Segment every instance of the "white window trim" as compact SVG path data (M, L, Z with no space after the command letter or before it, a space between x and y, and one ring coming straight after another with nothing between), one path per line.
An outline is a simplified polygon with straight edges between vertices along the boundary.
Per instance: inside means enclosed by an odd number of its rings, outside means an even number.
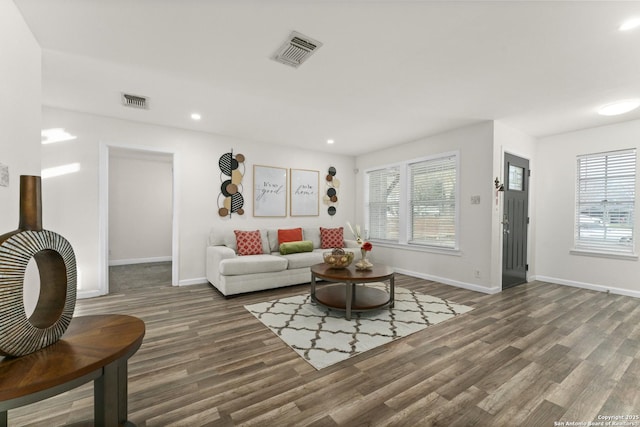
M605 252L589 250L573 248L568 252L572 255L585 256L603 258L623 260L627 260L636 261L639 259L638 255L634 253L623 253Z
M376 166L365 169L364 174L364 222L365 226L364 235L366 239L381 246L433 253L460 256L461 252L459 247L460 235L460 151L456 150L398 162ZM456 199L455 220L455 238L454 247L450 248L410 242L408 238L410 234L411 226L409 222L410 219L408 213L410 180L409 165L412 164L451 156L455 156L456 174L456 184L455 195ZM400 182L404 184L399 189L399 234L398 241L394 241L381 239L370 239L368 227L369 223L369 172L394 167L398 167L400 171Z
M373 239L367 239L371 242L376 244L376 247L382 247L398 249L403 249L418 252L440 254L445 255L458 256L462 256L462 251L459 249L453 249L434 246L421 245L408 243L393 243L389 241L385 240Z

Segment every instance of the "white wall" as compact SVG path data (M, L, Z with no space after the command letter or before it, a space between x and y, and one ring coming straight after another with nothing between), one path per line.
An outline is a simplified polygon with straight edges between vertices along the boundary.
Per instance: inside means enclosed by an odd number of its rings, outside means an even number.
M40 175L40 156L41 138L40 134L41 116L41 49L12 0L0 0L0 127L2 134L0 141L0 163L9 167L9 187L0 186L0 235L17 229L19 217L19 175ZM23 290L25 309L28 314L33 312L39 293L39 280L34 260L28 266Z
M364 171L370 168L386 165L401 161L458 150L460 154L460 227L458 231L460 252L455 255L411 250L400 248L385 247L379 244L374 249L371 256L374 261L383 260L401 271L412 275L485 292L495 292L499 290L498 278L492 276L492 218L494 169L493 164L493 147L494 127L492 122L485 122L480 124L466 127L361 156L357 158L358 176L358 194L356 211L358 223L362 224L364 216ZM480 204L472 205L470 200L472 196L480 196ZM474 277L477 269L480 273L480 278Z
M611 290L612 292L640 297L640 262L632 260L611 259L570 254L574 240L575 189L576 175L576 155L632 148L640 149L640 119L623 123L563 134L540 139L537 145L537 164L545 166L535 175L537 184L536 199L537 234L536 245L536 278L540 280L601 290ZM640 215L636 215L635 229L640 231ZM636 237L636 251L638 250Z
M41 50L39 46L12 0L0 0L0 127L2 134L0 141L0 163L9 166L10 180L10 187L0 187L0 235L18 228L19 211L19 175L40 175L40 153L41 95Z
M98 193L100 144L111 144L168 151L175 153L179 223L179 259L173 261L178 263L180 284L205 283L205 249L209 231L213 226L234 229L254 229L267 226L343 226L348 221L354 222L354 158L237 139L229 137L133 122L45 107L43 113L44 127L62 127L79 138L75 140L43 147L43 167L74 162L81 162L81 170L75 174L49 179L42 184L46 206L45 218L52 228L67 238L75 249L81 275L78 296L85 297L99 294L100 263L99 254L99 211ZM253 218L252 213L253 164L292 168L319 170L321 180L330 166L335 166L342 184L336 216L330 217L326 212L326 207L321 201L319 217ZM243 193L245 197L245 216L235 215L231 218L219 216L217 201L221 183L218 158L231 149L246 156L246 174L243 180Z
M536 206L536 183L539 172L535 156L536 146L536 139L497 120L494 124L494 180L496 176L504 183L504 154L509 153L529 160L529 167L532 173L529 183L529 212L530 222L528 230L527 257L529 268L527 275L527 280L531 281L535 274L536 220L535 212ZM502 270L502 260L503 228L501 223L503 216L503 193L498 192L498 204L495 203L495 188L494 191L494 200L492 204L492 245L491 249L492 255L492 277L501 278Z
M110 150L109 165L109 255L110 265L118 265L171 260L172 250L172 170L173 156L168 154L115 149Z

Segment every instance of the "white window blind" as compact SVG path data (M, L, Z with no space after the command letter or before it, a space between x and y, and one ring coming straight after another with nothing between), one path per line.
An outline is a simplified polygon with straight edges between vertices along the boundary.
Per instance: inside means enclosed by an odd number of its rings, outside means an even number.
M391 167L389 168L375 170L367 172L368 180L369 201L368 206L369 222L368 226L369 234L368 238L384 240L397 241L399 234L399 214L400 192L400 171L399 167Z
M577 160L576 221L575 248L614 253L633 253L636 173L636 154L635 150L620 151L579 156Z
M456 222L457 166L456 157L452 155L409 164L409 209L410 221L409 242L411 243L450 248L456 248Z

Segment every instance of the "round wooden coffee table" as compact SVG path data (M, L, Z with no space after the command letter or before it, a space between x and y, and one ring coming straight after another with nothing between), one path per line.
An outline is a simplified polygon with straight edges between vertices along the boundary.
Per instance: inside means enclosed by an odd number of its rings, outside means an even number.
M333 268L325 263L311 265L311 298L313 302L331 309L344 310L346 319L350 321L352 312L359 312L379 309L394 306L394 271L387 265L374 265L370 270L357 270L354 265L342 269ZM389 293L380 289L364 286L356 286L356 284L363 284L375 282L382 282L389 280ZM316 278L332 282L342 283L345 285L332 285L316 289Z

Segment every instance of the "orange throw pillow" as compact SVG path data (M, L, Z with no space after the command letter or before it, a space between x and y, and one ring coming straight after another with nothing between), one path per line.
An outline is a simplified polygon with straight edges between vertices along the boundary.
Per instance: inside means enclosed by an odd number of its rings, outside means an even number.
M302 228L296 228L294 229L278 229L278 243L279 245L283 243L290 242L302 241L303 239Z

